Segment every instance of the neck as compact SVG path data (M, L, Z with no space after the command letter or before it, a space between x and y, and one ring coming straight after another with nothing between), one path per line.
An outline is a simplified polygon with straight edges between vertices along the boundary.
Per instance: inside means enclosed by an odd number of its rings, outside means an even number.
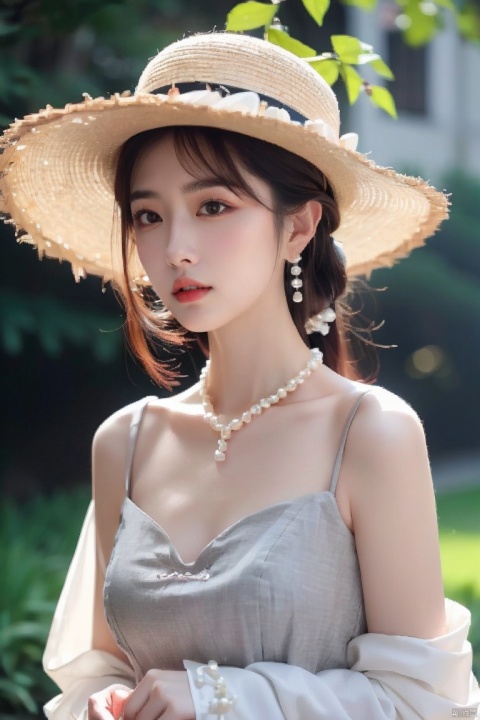
M256 332L250 324L248 332L241 327L242 323L235 323L209 334L210 364L207 382L208 394L216 414L222 414L228 418L237 416L264 397L272 394L300 371L310 359L310 351L300 336L292 320L287 307L285 312L276 312L272 321L254 325Z

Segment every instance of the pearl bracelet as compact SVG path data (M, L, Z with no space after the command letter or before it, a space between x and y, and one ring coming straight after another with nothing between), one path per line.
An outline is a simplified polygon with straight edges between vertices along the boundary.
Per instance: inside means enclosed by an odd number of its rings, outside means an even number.
M200 688L207 684L212 686L214 694L214 699L209 703L208 710L208 714L217 714L217 720L224 720L226 714L234 705L237 698L233 695L229 694L225 680L220 674L217 663L211 659L207 664L196 669L196 676L195 685Z

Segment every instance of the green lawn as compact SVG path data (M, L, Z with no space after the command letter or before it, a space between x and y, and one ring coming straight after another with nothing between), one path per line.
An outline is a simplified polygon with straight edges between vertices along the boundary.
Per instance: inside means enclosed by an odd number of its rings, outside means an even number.
M459 601L472 611L472 623L469 635L474 654L474 673L480 678L480 487L466 490L437 494L437 510L439 526L441 558L445 592L446 596Z

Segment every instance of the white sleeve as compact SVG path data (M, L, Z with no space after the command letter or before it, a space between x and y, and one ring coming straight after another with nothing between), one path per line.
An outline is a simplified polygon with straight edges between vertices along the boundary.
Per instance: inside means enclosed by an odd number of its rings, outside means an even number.
M347 646L348 669L330 669L314 674L295 666L270 662L257 662L245 668L220 667L219 672L225 681L227 693L236 697L234 704L225 714L225 720L332 720L449 720L453 717L480 717L480 689L472 671L472 648L467 638L472 616L467 608L447 598L445 604L448 631L435 639L423 639L401 636L367 633L354 638ZM198 663L187 660L183 663L187 670L196 713L196 720L210 720L223 717L219 712L212 712L213 688L209 682L198 688L197 677Z
M135 684L135 678L131 667L109 653L92 648L92 640L95 574L95 546L96 540L94 507L93 500L88 508L77 545L55 612L43 657L43 668L63 692L51 700L43 707L48 720L78 720L86 718L86 705L90 695L115 683L120 683L133 688Z

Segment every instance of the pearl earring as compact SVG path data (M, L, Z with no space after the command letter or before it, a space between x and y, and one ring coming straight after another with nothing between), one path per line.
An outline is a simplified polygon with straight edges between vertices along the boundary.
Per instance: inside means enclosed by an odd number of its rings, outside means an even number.
M303 296L299 289L303 286L303 282L300 278L302 271L298 264L301 260L301 255L299 255L294 259L290 272L294 276L291 281L291 285L294 290L292 298L293 302L298 303L302 302Z

